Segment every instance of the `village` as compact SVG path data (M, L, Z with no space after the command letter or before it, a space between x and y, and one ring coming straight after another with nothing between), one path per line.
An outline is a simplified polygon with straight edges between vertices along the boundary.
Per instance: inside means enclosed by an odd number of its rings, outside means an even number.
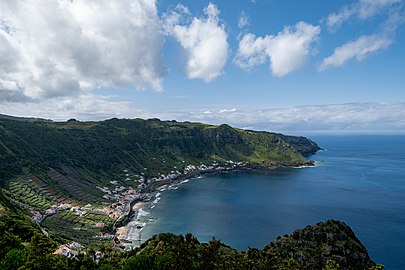
M221 165L215 161L212 165L199 164L201 165L187 165L180 171L175 165L172 171L165 173L161 173L157 176L146 179L143 173L139 174L135 174L131 177L128 169L123 170L124 176L122 181L112 180L109 181L110 186L97 186L95 187L103 193L103 198L114 202L110 203L102 203L106 205L102 207L96 207L89 203L85 205L81 206L74 203L62 203L58 205L54 205L42 212L31 210L32 215L31 219L39 224L47 217L66 211L69 211L79 218L84 218L90 213L99 212L105 214L116 222L128 216L131 210L133 203L149 201L153 198L152 207L160 200L160 192L172 189L177 189L179 185L188 181L189 178L196 177L203 174L229 170L245 166L247 163L235 162L229 160ZM62 245L53 253L63 255L72 258L83 250L83 246L76 242ZM102 233L104 234L94 236L94 238L107 240L116 238L114 234ZM97 228L101 228L105 226L105 222L99 221L93 225ZM95 258L101 258L102 254L97 253ZM132 185L128 184L131 182L135 183Z

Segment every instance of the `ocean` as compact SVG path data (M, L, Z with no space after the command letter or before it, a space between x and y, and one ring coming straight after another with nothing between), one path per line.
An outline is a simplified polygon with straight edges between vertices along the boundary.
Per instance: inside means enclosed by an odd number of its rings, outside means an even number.
M265 171L243 171L228 173L219 173L192 180L182 185L178 189L162 192L159 203L152 209L143 209L155 219L142 230L142 239L161 232L171 232L177 234L183 234L190 232L203 242L209 241L213 237L238 250L243 250L249 247L262 248L278 236L292 233L294 229L330 219L342 220L351 227L368 250L371 257L375 262L384 264L387 269L405 269L405 136L314 136L312 137L324 150L308 158L317 162L315 167L296 169L285 168Z

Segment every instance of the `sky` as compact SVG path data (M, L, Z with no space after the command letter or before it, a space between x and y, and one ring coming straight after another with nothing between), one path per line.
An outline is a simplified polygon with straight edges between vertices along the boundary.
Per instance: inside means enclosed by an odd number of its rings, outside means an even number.
M370 0L336 1L314 0L242 0L224 1L184 0L176 1L130 0L110 1L88 0L0 0L0 113L18 116L38 117L62 121L72 118L82 121L113 118L160 118L164 120L193 121L217 124L226 123L236 127L282 132L293 134L330 133L343 134L350 133L405 133L405 0Z

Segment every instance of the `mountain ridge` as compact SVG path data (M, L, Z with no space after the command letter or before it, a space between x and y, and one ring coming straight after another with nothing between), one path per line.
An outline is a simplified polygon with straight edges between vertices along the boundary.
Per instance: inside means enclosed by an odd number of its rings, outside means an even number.
M176 163L187 158L195 162L200 158L214 160L216 155L220 160L235 159L266 165L266 163L276 165L284 166L303 165L306 161L301 155L312 154L320 149L315 143L303 137L299 138L268 132L258 132L236 129L226 125L215 126L197 123L184 123L154 119L145 120L139 119L113 119L97 122L93 121L83 122L72 120L65 122L26 122L4 119L0 119L0 155L2 162L1 172L12 171L16 172L20 169L32 164L35 158L35 166L58 166L60 162L65 165L81 162L93 169L107 168L118 162L113 158L120 160L124 159L124 152L128 153L128 158L135 160L122 162L140 170L150 163L146 159L158 155L165 155ZM79 157L93 154L93 165ZM134 152L140 152L144 156L133 157ZM106 157L108 161L97 159L101 155ZM160 162L161 167L168 167ZM279 153L273 155L272 150ZM305 150L301 145L307 145Z

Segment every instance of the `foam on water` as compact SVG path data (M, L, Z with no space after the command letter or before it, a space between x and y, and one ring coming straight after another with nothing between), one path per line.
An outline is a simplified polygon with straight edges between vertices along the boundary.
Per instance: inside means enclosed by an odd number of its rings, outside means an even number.
M144 208L142 208L138 210L138 217L143 217L149 215L149 212L148 212L144 210L142 209Z

